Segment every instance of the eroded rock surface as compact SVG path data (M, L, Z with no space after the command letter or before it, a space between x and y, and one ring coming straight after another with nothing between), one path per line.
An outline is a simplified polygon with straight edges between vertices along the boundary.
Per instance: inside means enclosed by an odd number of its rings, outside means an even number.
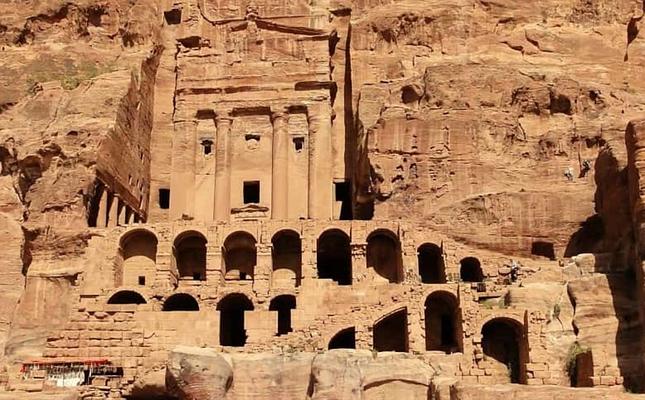
M628 398L618 389L645 392L643 246L645 115L645 5L642 0L349 0L345 1L145 0L10 0L0 3L0 263L1 385L17 391L7 398L47 398L53 386L64 386L63 372L107 361L111 374L90 379L68 394L88 400L247 399L274 397L284 399L483 399Z

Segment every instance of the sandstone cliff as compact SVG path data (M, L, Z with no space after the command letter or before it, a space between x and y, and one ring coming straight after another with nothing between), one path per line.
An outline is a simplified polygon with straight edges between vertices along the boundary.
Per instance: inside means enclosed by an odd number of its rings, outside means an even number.
M645 98L645 3L641 0L547 0L534 3L518 0L381 0L264 2L191 0L25 0L0 3L0 238L4 244L0 256L0 345L7 374L16 377L19 362L44 356L97 355L123 360L134 347L146 347L124 362L127 380L118 396L193 399L245 398L378 399L397 396L414 399L535 398L622 398L616 389L563 389L574 383L571 350L594 355L586 367L584 386L615 386L644 392L643 165ZM400 276L372 278L366 270L354 269L358 289L335 286L315 268L320 259L317 222L353 218L349 226L333 221L335 232L347 231L347 245L333 244L356 263L388 258L388 254L369 255L370 226L386 227L399 236ZM424 329L427 288L413 267L423 256L415 245L433 240L446 266L441 289L457 299L459 333L464 337L454 354L434 354ZM229 288L180 287L208 307L197 316L157 321L153 315L183 282L174 272L180 259L179 234L183 228L202 235L208 258ZM223 150L211 132L228 130L244 139L234 153L259 150L238 162L245 170L233 174L234 185L276 168L276 160L298 166L280 179L271 178L272 187L291 182L308 193L290 189L281 198L258 188L258 200L239 208L229 204L234 189L215 191ZM137 276L148 303L140 309L99 309L124 281L126 229L133 222L154 224L154 261L163 275ZM521 325L532 346L522 369L522 383L560 385L556 388L514 388L486 385L514 379L501 361L496 365L481 354L484 320L499 317ZM217 347L214 334L199 331L219 322L220 297L232 293L252 296L249 355L186 348L170 353L175 344ZM304 236L295 259L308 269L295 278L272 279L270 263L276 260L270 224L253 226L247 221L265 218L274 210L259 202L260 197L293 205L277 219ZM243 249L245 242L224 240L234 229L217 220L223 191L227 197L226 216L258 234L251 239L253 251L268 267L249 288L244 268L227 275L222 253ZM364 349L381 319L396 314L403 304L407 313L403 325L419 337L403 344L410 354L374 354ZM280 337L265 317L271 313L270 298L281 286L314 293L298 303L295 329ZM267 136L283 128L296 155L262 159ZM314 354L353 324L359 350ZM455 276L467 255L474 256L490 290ZM300 133L307 130L330 134L329 148L313 161L302 159L302 149L321 145ZM263 104L268 97L297 98L302 105ZM318 216L313 192L328 201L329 215ZM100 322L131 324L114 338ZM292 41L259 35L261 29L298 37ZM510 259L522 262L519 280L511 280ZM216 155L200 163L183 155L202 152ZM118 338L118 356L102 349ZM82 337L82 330L100 332L99 337ZM278 356L266 353L286 350L296 353ZM199 143L184 141L191 131ZM229 105L247 103L243 112Z

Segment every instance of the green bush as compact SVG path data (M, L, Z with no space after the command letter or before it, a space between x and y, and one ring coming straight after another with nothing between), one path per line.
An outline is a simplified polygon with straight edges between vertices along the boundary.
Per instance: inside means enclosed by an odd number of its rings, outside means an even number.
M591 350L587 347L582 345L576 340L570 347L567 354L565 365L566 370L571 381L574 385L577 377L577 360L580 355L588 352Z

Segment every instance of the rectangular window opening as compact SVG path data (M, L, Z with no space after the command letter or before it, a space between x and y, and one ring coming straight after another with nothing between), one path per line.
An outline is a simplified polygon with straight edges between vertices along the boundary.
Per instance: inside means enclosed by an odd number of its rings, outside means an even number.
M260 203L260 181L248 181L244 182L243 191L243 198L244 204Z
M304 146L304 137L296 137L294 138L293 139L294 147L295 151L299 152L302 151L302 150Z
M341 182L335 182L335 197L336 201L345 201L351 198L350 194L351 192L349 182L345 181Z
M161 188L160 190L159 188L159 205L161 209L169 209L170 203L170 190L165 188Z
M179 9L173 9L168 11L164 12L164 17L167 25L173 25L180 24L181 22L181 10Z
M146 280L145 276L139 276L138 279L138 284L142 286L145 286L146 282Z
M352 187L350 181L343 181L334 183L335 201L341 203L340 215L337 217L342 220L350 220L353 218L352 203Z
M208 139L204 139L201 143L203 150L204 155L208 155L212 153L212 147L213 143L212 140Z

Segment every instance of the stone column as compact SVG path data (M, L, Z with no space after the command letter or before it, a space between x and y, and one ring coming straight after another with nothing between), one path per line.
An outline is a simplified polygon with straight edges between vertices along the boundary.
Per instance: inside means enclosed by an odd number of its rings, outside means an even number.
M118 194L114 194L112 198L111 204L109 204L109 211L107 227L113 227L117 226L118 222L118 211L120 199Z
M230 217L230 208L231 153L231 138L230 138L232 119L229 112L218 112L216 115L216 125L217 133L216 137L215 186L215 221L229 221Z
M362 324L356 324L355 329L356 350L369 350L373 348L373 335L372 326L367 326Z
M314 281L318 278L317 265L317 250L316 246L317 242L317 238L307 237L303 235L301 242L302 248L301 263L302 267L301 270L303 283L306 281Z
M175 122L172 147L171 172L171 184L170 215L173 220L181 219L183 215L193 216L195 171L195 131L196 125L195 121L187 120Z
M408 333L408 341L409 351L416 353L421 353L426 351L425 328L425 319L424 310L413 306L408 306L408 327L407 325Z
M97 228L104 228L108 225L106 224L107 220L109 204L109 194L108 189L104 186L102 186L100 198L99 203L99 208L97 216L96 225Z
M270 286L272 271L272 245L263 243L256 244L257 263L255 267L253 281L253 289L259 294L268 294Z
M351 243L350 246L351 250L352 262L352 279L353 283L358 282L365 281L367 277L367 260L366 256L367 248L367 243Z
M216 289L224 283L224 273L222 269L222 248L221 243L212 243L209 241L207 248L206 279L206 286Z
M284 110L272 113L273 134L272 169L272 192L271 211L272 219L288 219L288 151L289 147L288 122L288 115Z
M119 201L118 216L117 225L120 226L126 226L127 224L127 217L128 207L125 202L121 199Z
M129 209L130 212L127 218L127 223L128 225L132 225L133 224L135 220L136 212L131 209Z
M333 179L332 175L333 169L331 133L331 109L328 101L322 103L308 108L309 140L309 158L308 215L310 219L331 219L332 215L332 183Z
M421 278L419 273L418 258L418 252L412 237L407 233L412 231L400 225L398 230L401 249L401 260L402 262L401 271L403 275L401 278L403 282L412 283L412 284L421 282Z
M166 289L174 287L176 280L173 276L172 269L172 257L173 259L172 251L165 242L163 247L160 241L156 257L156 272L153 287L161 289Z

